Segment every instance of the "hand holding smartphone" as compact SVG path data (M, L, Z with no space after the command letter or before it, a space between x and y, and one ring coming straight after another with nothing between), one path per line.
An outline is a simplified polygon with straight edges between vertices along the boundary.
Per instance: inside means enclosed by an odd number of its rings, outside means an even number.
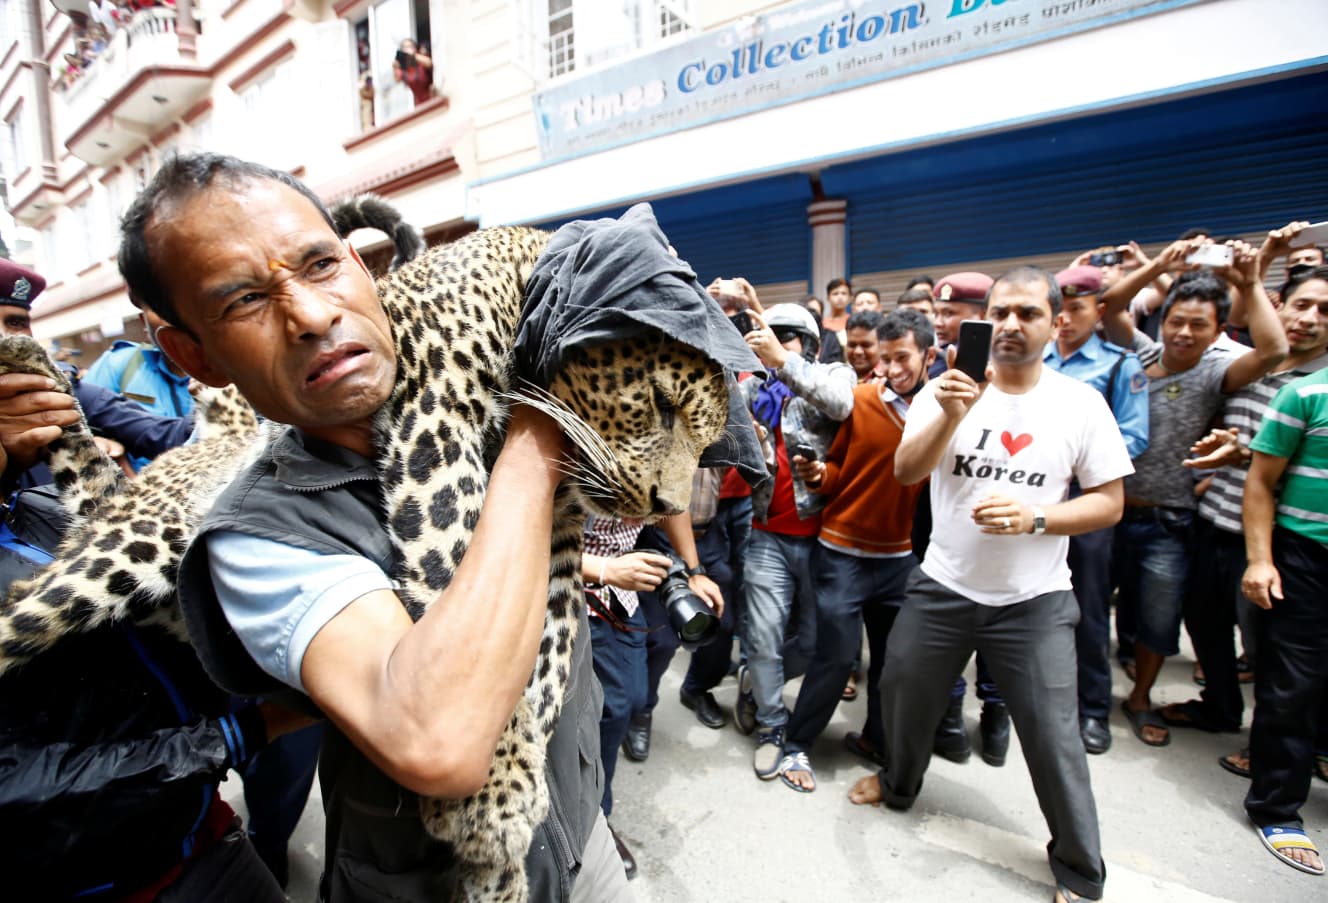
M1230 266L1233 261L1233 250L1230 246L1215 244L1205 244L1189 254L1186 258L1186 263L1217 268Z

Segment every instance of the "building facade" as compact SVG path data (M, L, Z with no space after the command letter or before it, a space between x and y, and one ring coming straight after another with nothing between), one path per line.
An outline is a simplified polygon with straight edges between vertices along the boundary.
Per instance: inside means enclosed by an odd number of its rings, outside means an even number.
M386 195L435 242L499 222L556 225L572 218L615 214L637 201L651 201L673 243L703 279L745 274L769 301L820 293L828 279L844 274L891 297L913 273L977 269L997 273L1016 259L1059 268L1081 250L1131 239L1156 247L1192 225L1250 238L1293 218L1328 219L1328 175L1318 163L1328 128L1328 61L1320 38L1328 13L1322 0L797 0L783 3L701 0L182 0L101 23L107 2L0 0L0 157L10 213L35 239L33 264L52 284L35 309L38 334L94 353L135 322L114 265L117 217L167 153L198 148L234 153L295 172L330 202L364 190ZM425 92L417 96L395 79L394 59L408 38L433 59ZM382 239L357 235L372 257Z

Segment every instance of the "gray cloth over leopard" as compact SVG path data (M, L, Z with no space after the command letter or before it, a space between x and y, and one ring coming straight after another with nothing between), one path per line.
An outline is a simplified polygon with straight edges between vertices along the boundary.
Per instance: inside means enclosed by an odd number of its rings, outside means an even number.
M519 374L545 388L569 350L615 340L653 329L694 348L724 367L729 396L729 414L725 435L701 455L701 467L733 465L750 485L756 486L770 479L750 416L742 400L734 374L764 369L717 304L703 289L690 265L672 253L648 203L634 205L621 218L571 222L556 230L527 283L515 352Z

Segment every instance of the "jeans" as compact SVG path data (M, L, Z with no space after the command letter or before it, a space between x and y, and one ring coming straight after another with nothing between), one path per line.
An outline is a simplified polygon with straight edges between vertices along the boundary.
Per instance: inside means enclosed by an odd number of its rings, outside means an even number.
M743 636L739 626L745 613L743 566L752 532L752 503L750 497L720 499L716 514L705 534L696 540L699 559L720 589L725 605L718 635L712 642L694 651L682 687L683 691L695 696L714 689L728 673L734 635Z
M600 722L600 741L605 780L602 808L606 817L612 813L612 782L619 750L626 736L631 716L644 708L647 694L646 621L643 609L639 607L636 612L623 620L630 630L619 630L600 617L590 617L593 668L604 692L604 706ZM615 603L615 614L622 615Z
M1168 656L1178 654L1184 589L1189 569L1189 541L1194 512L1175 508L1126 506L1122 521L1117 525L1114 538L1114 569L1117 576L1121 605L1133 604L1138 613L1136 642L1159 655Z
M287 849L289 840L305 808L316 772L325 726L318 723L279 737L252 757L243 772L245 802L248 813L248 834L254 848L282 887L287 886L288 872Z
M753 529L744 570L747 607L746 630L749 672L757 708L757 722L764 728L782 727L788 721L782 695L785 682L803 673L815 645L814 598L811 563L817 540L813 537L793 537ZM797 633L786 641L786 634L795 601L799 612Z
M788 728L785 753L807 751L829 722L842 695L843 688L860 652L862 627L866 618L871 655L868 682L868 721L863 733L879 750L884 739L879 714L879 676L884 663L886 640L905 597L905 583L918 562L911 554L901 558L867 558L841 553L818 543L815 553L817 625L817 649L805 675Z
M645 643L647 674L646 694L643 707L633 714L651 714L659 701L658 688L663 675L667 670L680 644L679 639L669 623L667 612L657 592L640 591L638 597L648 630ZM662 532L653 526L646 526L641 532L635 547L640 550L656 551L666 555L674 555L672 547Z
M1258 609L1256 620L1260 658L1256 672L1254 717L1250 737L1251 786L1245 800L1245 808L1255 825L1301 825L1299 810L1308 797L1314 760L1316 731L1328 690L1328 547L1279 526L1272 537L1273 562L1282 581L1283 600L1274 600L1272 609Z
M1052 874L1076 894L1100 899L1105 878L1097 816L1086 755L1079 733L1074 631L1080 611L1072 591L1050 592L1013 605L987 607L955 593L915 569L907 584L908 597L890 634L881 685L886 741L883 751L888 766L879 773L883 801L896 808L910 808L919 793L932 755L934 733L948 705L948 684L976 649L981 651L1001 685L1051 837L1047 848Z

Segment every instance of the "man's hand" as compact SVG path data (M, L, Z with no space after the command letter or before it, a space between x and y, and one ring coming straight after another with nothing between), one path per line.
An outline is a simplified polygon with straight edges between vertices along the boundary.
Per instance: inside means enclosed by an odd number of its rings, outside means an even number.
M980 385L967 374L955 369L948 369L937 378L937 384L934 396L946 416L952 419L961 420L978 400L992 377L992 370L989 365L986 373L988 382ZM951 346L947 351L947 365L953 368L957 350L957 346Z
M710 607L716 617L721 617L724 609L724 603L721 591L716 583L709 576L702 574L692 575L688 580L688 586L695 593Z
M1190 453L1198 457L1182 460L1182 466L1192 469L1207 470L1225 466L1243 466L1249 459L1251 454L1247 448L1241 445L1239 438L1239 429L1212 429L1211 431L1191 446Z
M1032 532L1034 516L1031 507L1011 498L1001 495L992 495L984 498L972 509L972 519L982 532L989 534L1014 535Z
M1253 561L1248 564L1241 581L1241 588L1244 595L1257 606L1266 610L1272 608L1275 600L1279 601L1283 599L1280 575L1274 565L1267 561Z
M1258 268L1258 277L1261 282L1273 260L1289 253L1296 237L1301 231L1310 225L1307 221L1294 221L1279 229L1269 231L1264 241L1257 252Z
M1226 246L1232 248L1232 265L1214 268L1215 274L1237 288L1244 289L1260 279L1258 256L1252 246L1242 241L1237 240L1226 242Z
M1132 240L1116 249L1122 254L1122 266L1132 269L1148 265L1152 261L1142 249L1138 243Z
M752 320L758 325L744 337L749 347L767 368L778 369L782 367L791 353L781 344L771 328L766 325L762 313L752 309L750 313Z
M653 591L663 580L673 561L667 556L657 553L642 551L634 551L606 560L604 565L602 583L624 590L635 591Z
M0 443L6 454L9 467L17 471L23 471L36 464L46 446L60 436L63 428L79 422L80 415L70 394L54 391L54 382L48 377L35 374L10 373L0 375Z
M811 488L815 488L822 482L826 469L824 463L816 460L809 461L799 455L794 455L790 460L800 479Z

